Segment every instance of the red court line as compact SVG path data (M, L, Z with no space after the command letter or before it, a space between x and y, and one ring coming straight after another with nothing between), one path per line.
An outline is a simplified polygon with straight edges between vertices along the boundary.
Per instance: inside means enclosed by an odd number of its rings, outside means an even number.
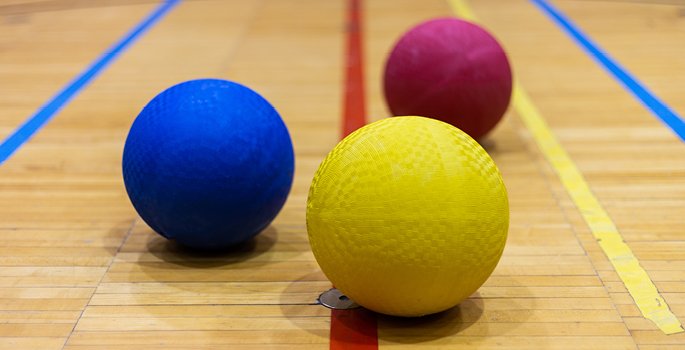
M357 309L341 310L332 310L331 315L330 340L330 350L378 350L377 326L375 313L362 308Z
M366 113L365 109L363 59L362 42L361 0L348 0L348 10L346 26L347 44L345 53L346 61L346 72L344 92L343 119L342 138L355 130L366 124Z
M361 0L348 0L348 12L346 32L347 36L346 59L346 74L344 90L342 137L346 136L350 133L366 124L362 44L361 7ZM332 310L331 315L330 338L330 350L378 350L377 324L375 314L363 308L346 310Z

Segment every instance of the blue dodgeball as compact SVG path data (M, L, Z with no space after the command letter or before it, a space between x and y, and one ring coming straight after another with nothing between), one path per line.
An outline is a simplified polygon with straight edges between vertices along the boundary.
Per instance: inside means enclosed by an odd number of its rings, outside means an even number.
M204 79L185 82L171 87L159 94L146 105L134 122L127 137L123 154L123 176L127 192L134 207L143 220L159 234L189 247L203 249L220 249L249 240L269 225L285 203L292 184L294 168L294 157L292 143L286 126L275 109L263 98L251 89L233 82L213 79Z

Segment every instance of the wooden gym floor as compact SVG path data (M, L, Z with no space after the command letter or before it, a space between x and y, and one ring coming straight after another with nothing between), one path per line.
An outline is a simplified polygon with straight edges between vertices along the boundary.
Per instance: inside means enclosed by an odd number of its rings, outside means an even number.
M181 2L88 85L43 128L0 167L0 349L324 349L330 346L331 311L315 303L317 296L330 287L309 250L305 227L305 202L311 178L322 157L339 141L344 87L346 1L288 1L190 0ZM378 348L559 349L685 349L685 332L666 336L649 320L644 319L557 176L513 107L485 143L501 170L510 195L511 223L507 248L495 273L476 294L449 312L417 321L378 316ZM296 179L288 202L274 223L251 244L228 254L203 255L184 252L153 233L136 215L124 191L120 167L123 143L131 122L147 101L171 84L199 77L229 78L255 88L274 104L290 128L296 151ZM530 1L469 0L476 15L507 49L515 74L674 313L681 321L685 321L685 144L599 66ZM155 1L4 0L0 2L0 135L3 139L111 45L160 4ZM682 116L685 111L685 1L555 0L551 2ZM428 18L453 15L446 0L415 1L367 0L363 5L364 66L369 121L387 117L379 83L385 56L396 38L411 25Z

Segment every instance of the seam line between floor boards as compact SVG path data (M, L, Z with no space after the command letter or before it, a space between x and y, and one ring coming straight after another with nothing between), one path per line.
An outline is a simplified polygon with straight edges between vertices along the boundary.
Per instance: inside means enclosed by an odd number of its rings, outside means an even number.
M122 249L132 234L134 228L139 219L137 218L132 221L130 226L127 231L125 236L115 253L112 257L105 271L98 282L95 286L93 291L88 301L84 307L81 311L72 329L67 337L64 342L62 349L64 350L68 344L83 316L83 315L90 305L99 287L107 275Z

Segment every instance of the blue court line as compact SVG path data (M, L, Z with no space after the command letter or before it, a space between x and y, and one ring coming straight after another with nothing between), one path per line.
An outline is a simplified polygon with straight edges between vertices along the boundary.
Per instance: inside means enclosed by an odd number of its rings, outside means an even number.
M109 48L85 70L42 106L28 119L0 144L0 164L2 164L73 98L94 78L131 44L175 6L181 0L167 0L161 4L149 15L132 29L116 43Z
M619 80L623 85L627 89L636 97L656 116L666 124L685 142L685 121L672 109L657 97L626 70L619 65L615 60L610 57L596 44L591 41L588 36L579 30L577 26L546 0L530 0L536 5L558 25L562 28L599 63Z

